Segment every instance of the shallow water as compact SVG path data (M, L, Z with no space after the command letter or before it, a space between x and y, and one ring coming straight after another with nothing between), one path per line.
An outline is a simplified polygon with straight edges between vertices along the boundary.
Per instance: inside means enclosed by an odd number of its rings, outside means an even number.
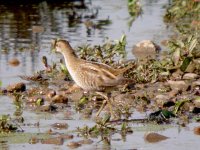
M162 16L165 11L164 6L168 4L168 0L144 0L141 2L143 10L143 14L137 18L130 28L128 24L130 17L127 10L127 2L124 0L94 0L86 2L88 9L77 9L78 16L82 14L84 17L74 23L69 21L69 16L70 10L61 4L52 5L44 2L37 4L31 5L31 7L21 6L14 8L10 6L6 6L0 5L0 53L0 79L5 87L10 84L21 81L18 75L31 75L35 72L44 69L41 60L42 56L47 56L50 63L54 61L58 61L61 56L50 53L50 43L53 38L61 37L69 40L73 47L86 43L91 44L102 44L106 37L112 40L120 39L123 33L127 36L127 59L135 58L131 51L133 45L142 40L147 39L152 40L159 44L164 40L174 33L162 22ZM193 123L184 128L180 128L176 126L165 128L161 126L149 129L149 125L133 124L133 134L127 135L125 141L121 140L121 135L116 133L111 138L111 145L101 142L100 138L94 140L93 145L84 145L78 149L137 149L141 150L160 149L182 149L196 148L199 144L199 136L193 134L193 128L199 123ZM90 119L84 119L80 114L76 113L72 106L69 109L55 114L34 112L28 109L23 110L22 114L26 124L22 127L25 132L30 134L39 133L43 133L50 129L52 124L56 122L69 124L69 129L62 131L57 131L70 133L78 127L86 125L90 126L94 125L94 121ZM39 144L29 145L27 139L23 142L19 143L11 142L0 144L0 148L15 149L47 149L51 150L54 149L58 150L67 149L67 140L62 146ZM0 100L0 114L9 114L15 116L17 109L10 98L1 95ZM98 9L98 13L92 21L97 22L100 20L109 18L112 23L104 26L100 29L94 29L88 30L84 24L88 15L95 14ZM153 144L146 142L143 137L149 131L155 131L170 138L161 142ZM21 62L19 66L15 67L9 65L8 61L13 58L18 58ZM44 32L35 33L31 28L36 25L44 28ZM134 119L146 115L140 114L134 113ZM80 137L75 137L72 141L78 141ZM41 123L39 127L34 126L37 122ZM66 116L70 113L72 118ZM0 137L1 141L5 137Z

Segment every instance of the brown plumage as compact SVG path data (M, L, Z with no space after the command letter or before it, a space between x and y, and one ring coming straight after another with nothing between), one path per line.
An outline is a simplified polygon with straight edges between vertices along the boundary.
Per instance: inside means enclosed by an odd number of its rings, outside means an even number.
M72 78L78 86L87 91L100 91L104 90L108 87L113 87L119 85L124 84L132 80L123 77L123 73L132 67L133 66L129 66L125 68L121 69L115 69L105 64L101 63L93 62L84 60L77 57L73 50L68 41L64 40L60 40L56 41L55 46L56 52L60 52L64 57L66 65L67 68Z

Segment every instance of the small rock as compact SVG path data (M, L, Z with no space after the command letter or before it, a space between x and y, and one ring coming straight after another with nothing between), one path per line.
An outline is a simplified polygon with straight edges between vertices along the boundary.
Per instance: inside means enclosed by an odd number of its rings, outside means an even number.
M45 132L48 134L54 134L53 130L51 129L50 129Z
M194 88L200 86L200 80L199 80L192 82L192 87Z
M64 141L62 138L57 137L55 138L51 138L42 140L41 143L44 144L52 144L59 145L63 145Z
M29 144L35 144L39 142L39 139L35 137L31 137L33 138L29 139Z
M67 103L68 102L68 98L62 95L57 95L53 97L52 100L53 103Z
M157 133L149 133L145 135L144 138L145 140L151 143L160 142L160 141L168 139L168 137L161 135Z
M194 107L199 107L200 109L200 97L198 96L193 102L193 104L196 106Z
M194 134L199 135L200 135L200 126L196 127L195 127L193 131L194 131Z
M85 139L78 142L81 144L92 144L93 142L93 140L89 139Z
M175 81L169 80L168 83L169 84L171 89L173 90L186 91L188 89L189 85L190 84L188 84L184 81Z
M160 49L160 47L153 42L149 40L144 40L136 44L133 48L133 54L137 56L151 56L156 54Z
M72 139L73 139L74 136L73 135L63 134L65 135L61 135L58 137L65 139L69 139L67 140Z
M18 83L10 85L6 88L8 92L12 92L10 93L17 92L24 92L26 89L26 85L25 84L21 82L22 83Z
M158 94L155 98L156 102L159 106L163 106L163 104L167 102L169 100L169 96L161 94L159 96Z
M54 97L56 95L56 91L52 90L53 91L49 91L47 94L47 97L50 98Z
M35 33L40 33L44 32L44 27L40 26L32 26L32 32Z
M14 66L18 66L20 63L20 61L16 58L12 58L14 59L10 59L9 62L10 65L16 67Z
M51 126L55 129L59 129L59 130L63 129L67 129L68 128L68 124L64 123L55 123Z
M38 111L47 112L54 112L58 109L57 108L55 105L49 104L45 104L47 105L43 105L38 108L40 110Z
M68 147L73 148L77 148L81 146L81 144L77 142L69 142L67 145Z
M200 76L194 73L186 73L185 75L184 73L183 79L188 80L196 79Z
M176 89L173 90L169 92L168 93L169 97L172 98L176 96L180 93L180 91Z
M183 74L183 72L179 69L174 72L172 74L171 78L174 79L181 79Z

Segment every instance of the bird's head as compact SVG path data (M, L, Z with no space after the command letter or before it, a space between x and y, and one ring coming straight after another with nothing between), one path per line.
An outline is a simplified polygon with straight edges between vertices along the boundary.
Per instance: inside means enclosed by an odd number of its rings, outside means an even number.
M56 52L63 53L63 51L65 51L67 49L71 48L71 47L68 41L60 39L56 40L53 40L52 43L52 47L55 51Z

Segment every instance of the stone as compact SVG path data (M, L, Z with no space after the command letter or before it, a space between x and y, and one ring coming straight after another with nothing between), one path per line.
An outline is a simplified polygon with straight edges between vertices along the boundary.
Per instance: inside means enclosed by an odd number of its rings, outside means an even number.
M62 129L67 129L68 128L68 124L66 123L56 123L52 124L52 127L55 129L61 130Z
M188 89L189 85L190 84L188 84L184 81L182 80L178 81L168 80L168 82L167 82L172 90L186 91Z
M81 144L77 142L69 142L67 145L68 147L73 148L77 148L81 146Z
M175 89L173 90L169 92L168 91L169 98L173 98L179 94L181 92L177 89Z
M160 94L155 97L156 102L158 105L159 106L163 106L163 104L167 102L169 100L169 96L162 94Z
M29 144L37 144L39 141L40 140L36 137L31 137L29 140Z
M12 92L10 93L17 92L24 92L26 90L26 86L25 83L19 82L21 83L18 83L10 85L6 88L8 92Z
M48 98L52 98L56 95L56 91L52 90L50 91L46 94Z
M200 80L196 80L198 81L194 81L192 84L192 87L199 86L200 86Z
M162 141L167 139L170 138L163 135L156 133L149 133L145 135L144 138L147 142L152 143L154 143Z
M65 105L68 101L68 98L62 95L56 95L52 98L52 102L55 103L65 103Z
M43 144L52 144L59 145L63 145L64 141L62 138L56 137L54 138L43 139L41 142Z
M189 80L196 79L200 76L199 75L194 73L187 73L183 75L183 79L185 80Z
M14 58L10 59L8 63L12 66L14 66L14 67L19 65L20 63L20 62L17 58Z
M193 132L194 130L194 134L199 135L200 135L200 126L196 126L198 127L194 127Z
M73 139L75 137L73 135L63 134L64 135L60 135L59 137L65 139L63 140L67 139L65 140Z
M134 46L132 51L134 55L138 56L136 57L141 56L151 56L156 54L160 49L160 47L153 42L149 40L144 40L138 43Z
M85 139L78 142L81 144L92 144L94 141L90 139Z

